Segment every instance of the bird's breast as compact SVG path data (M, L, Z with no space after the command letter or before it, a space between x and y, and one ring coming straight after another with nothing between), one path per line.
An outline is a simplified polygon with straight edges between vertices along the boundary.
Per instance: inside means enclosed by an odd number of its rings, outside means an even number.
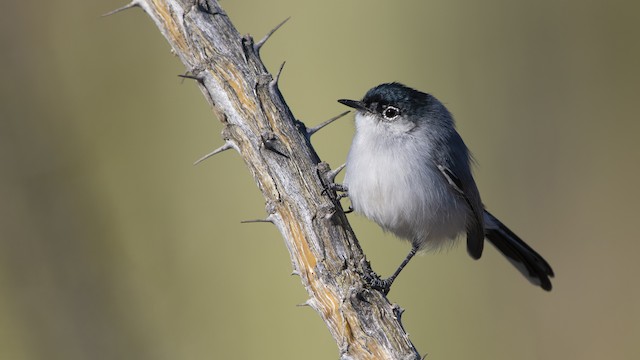
M350 200L355 211L376 222L384 229L408 240L426 244L428 240L438 241L445 238L454 238L465 226L465 215L463 206L453 194L437 169L428 156L429 152L428 145L419 143L410 138L382 141L379 137L372 142L370 136L375 134L357 134L355 137L347 159L346 172L344 182L347 186Z

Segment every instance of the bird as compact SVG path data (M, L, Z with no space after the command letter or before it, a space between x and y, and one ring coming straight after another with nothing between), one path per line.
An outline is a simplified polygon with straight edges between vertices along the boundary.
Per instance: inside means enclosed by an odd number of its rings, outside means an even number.
M379 84L369 90L361 100L341 99L337 101L355 110L355 132L347 157L345 174L342 186L355 212L377 223L382 229L410 242L411 250L394 273L384 280L377 276L365 276L371 286L387 294L396 278L416 253L442 248L454 243L457 238L466 235L467 252L474 259L479 259L483 252L485 238L532 283L547 291L552 289L551 279L555 275L548 262L505 225L485 209L471 171L472 159L470 152L456 129L453 116L443 104L432 95L396 82Z

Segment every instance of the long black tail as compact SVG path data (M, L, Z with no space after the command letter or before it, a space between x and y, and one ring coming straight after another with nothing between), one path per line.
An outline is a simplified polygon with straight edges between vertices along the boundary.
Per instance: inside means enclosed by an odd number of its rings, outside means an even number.
M485 236L529 281L547 291L552 290L552 285L549 277L553 277L554 273L550 265L534 250L530 247L514 233L491 214L485 210Z

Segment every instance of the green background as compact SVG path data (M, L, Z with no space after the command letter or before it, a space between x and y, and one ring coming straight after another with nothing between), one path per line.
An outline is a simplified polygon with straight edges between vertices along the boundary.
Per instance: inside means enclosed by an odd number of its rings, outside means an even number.
M228 151L194 168L193 160L221 144L220 126L194 83L176 77L185 71L149 18L138 8L103 19L99 15L124 4L120 1L63 0L47 2L3 1L0 10L0 359L336 359L339 352L323 323L310 307L296 307L307 299L299 278L290 276L290 259L276 228L267 224L240 224L241 220L264 217L264 201L238 155ZM456 116L458 128L477 159L476 179L488 207L550 261L557 274L551 294L530 285L489 246L480 262L471 261L463 247L415 258L395 284L389 299L405 308L404 324L417 348L430 359L635 359L640 338L639 181L640 2L625 1L256 1L222 1L238 31L260 37L289 15L293 17L263 48L263 59L272 73L286 60L280 87L295 116L312 126L344 110L336 98L360 98L367 89L382 82L400 81L438 96ZM380 274L390 274L409 248L356 214L349 217L373 266ZM336 167L344 161L354 129L351 116L316 134L313 142L322 159Z

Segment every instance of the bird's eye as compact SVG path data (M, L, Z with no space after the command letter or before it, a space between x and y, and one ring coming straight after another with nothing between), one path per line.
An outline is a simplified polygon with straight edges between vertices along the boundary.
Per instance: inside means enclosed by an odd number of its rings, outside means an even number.
M388 120L392 120L397 117L400 113L399 109L395 107L392 106L388 106L383 110L382 114L384 118Z

